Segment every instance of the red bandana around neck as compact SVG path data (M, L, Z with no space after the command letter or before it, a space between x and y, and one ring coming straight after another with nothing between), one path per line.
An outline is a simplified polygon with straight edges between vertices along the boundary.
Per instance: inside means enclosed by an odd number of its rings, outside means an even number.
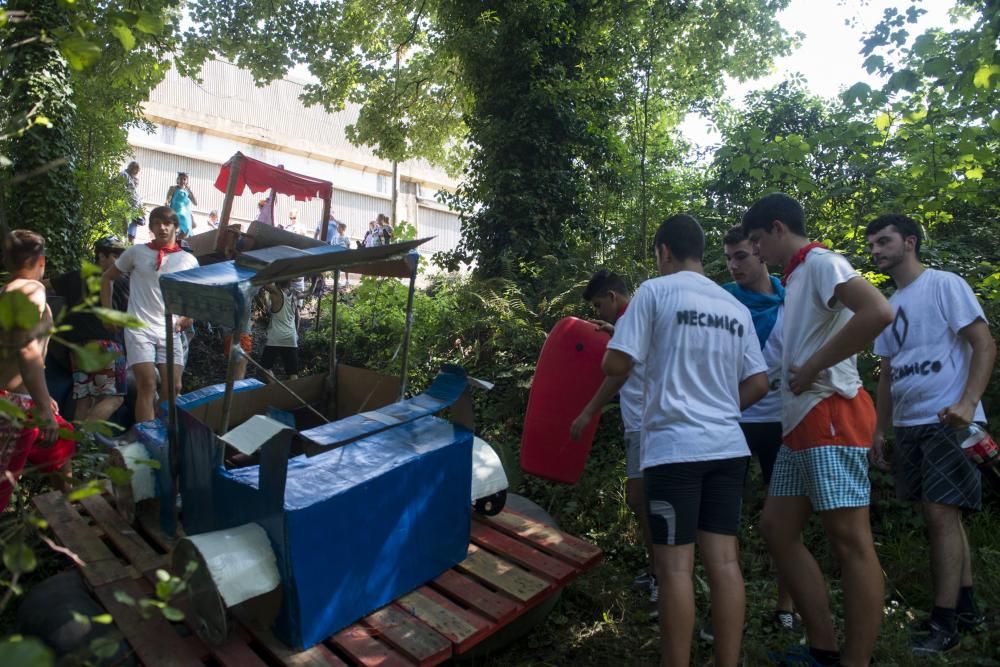
M808 254L812 249L819 248L830 249L826 244L818 242L812 242L800 248L788 263L784 270L783 276L781 281L782 285L786 285L788 279L791 274L800 264L804 263Z
M176 242L172 245L158 248L154 244L154 242L148 242L145 246L157 252L157 258L155 266L155 270L159 271L161 267L165 255L182 251L181 246Z

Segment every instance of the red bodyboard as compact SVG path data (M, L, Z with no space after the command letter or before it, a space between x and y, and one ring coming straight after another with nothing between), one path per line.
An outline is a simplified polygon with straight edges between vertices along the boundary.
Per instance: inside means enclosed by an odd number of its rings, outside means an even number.
M559 321L548 336L541 351L531 387L522 437L520 459L522 469L527 473L550 480L573 484L579 479L588 457L599 420L599 413L587 427L578 441L571 440L569 434L571 424L597 391L604 379L601 363L610 337L590 322L572 317L567 317Z

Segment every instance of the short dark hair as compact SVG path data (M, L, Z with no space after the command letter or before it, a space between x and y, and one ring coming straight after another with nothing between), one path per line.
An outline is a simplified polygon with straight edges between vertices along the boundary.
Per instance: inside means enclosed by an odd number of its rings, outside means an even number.
M729 229L723 238L723 244L733 246L748 240L748 237L746 231L742 225L736 225Z
M112 254L119 256L124 252L125 246L117 236L107 236L98 240L94 246L94 250L95 260L99 260L101 255L108 255Z
M771 193L761 198L748 209L743 217L742 225L747 235L751 230L760 229L770 234L775 220L781 221L792 233L802 236L806 236L805 225L805 214L802 206L795 198L783 193Z
M902 214L891 213L882 215L873 220L867 225L865 233L866 237L875 234L880 231L889 226L893 226L899 232L903 239L913 235L916 239L915 252L919 258L921 244L923 239L923 232L921 226L914 219Z
M43 236L33 231L22 229L16 229L9 233L4 243L4 260L9 270L14 271L20 270L35 262L45 254L45 240Z
M584 289L583 294L583 299L589 302L594 298L610 291L626 297L631 294L624 279L618 274L605 269L600 269L594 274Z
M149 223L157 222L169 224L179 227L179 220L175 211L170 206L160 206L153 209L149 215Z
M658 229L654 238L654 248L664 245L668 248L673 256L680 261L693 259L701 261L704 253L704 233L699 223L693 216L686 214L676 214L663 222Z

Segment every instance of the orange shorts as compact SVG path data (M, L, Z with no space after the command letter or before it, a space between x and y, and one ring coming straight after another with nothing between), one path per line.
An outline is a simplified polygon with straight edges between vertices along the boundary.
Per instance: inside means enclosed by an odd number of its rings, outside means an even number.
M869 448L874 434L876 417L874 405L870 395L861 387L854 398L848 399L836 394L826 398L812 408L803 420L790 432L783 436L783 444L793 451L800 451L816 447L832 445Z
M240 346L247 355L252 354L252 334L248 333L240 333ZM223 339L223 343L224 355L228 357L231 349L232 335L226 335Z

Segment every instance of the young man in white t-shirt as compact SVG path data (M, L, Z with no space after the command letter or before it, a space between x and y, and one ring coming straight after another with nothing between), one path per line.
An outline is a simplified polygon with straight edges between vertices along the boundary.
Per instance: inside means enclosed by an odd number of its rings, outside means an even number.
M784 267L785 296L782 395L783 444L777 457L760 526L780 575L805 623L811 658L820 665L868 666L881 623L884 584L869 522L870 487L867 458L875 423L874 404L863 388L856 366L856 354L868 346L892 319L891 307L878 290L860 276L842 256L806 238L804 210L796 200L779 192L762 197L744 215L743 226L757 254L766 262ZM843 652L839 652L827 591L817 562L801 540L802 532L813 512L818 513L827 536L841 564L844 593L845 637Z
M102 276L101 302L103 307L110 308L114 279L127 274L130 280L129 314L146 323L146 328L125 330L127 366L133 369L137 392L135 418L137 422L152 420L155 416L156 370L161 376L160 396L164 399L168 396L165 318L165 307L159 283L159 275L195 268L199 264L193 255L182 250L176 239L179 227L178 217L170 207L162 206L153 210L149 217L149 231L153 239L148 244L130 246ZM180 392L184 360L183 332L192 326L192 320L187 317L174 318L174 342L173 353L175 392Z
M729 230L722 240L728 270L734 281L721 286L750 310L755 330L767 368L769 391L763 399L743 411L740 424L752 455L758 458L765 490L769 487L774 464L782 443L781 406L781 392L783 307L785 290L780 281L769 273L767 264L755 254L742 226L736 226ZM779 580L776 603L770 619L777 629L792 633L801 632L794 613L794 605L789 593Z
M606 378L595 394L571 425L571 437L575 440L591 421L614 396L618 394L626 448L626 503L636 517L647 553L647 567L633 583L634 587L650 592L651 602L656 603L658 599L653 561L654 555L650 533L642 472L640 464L640 437L642 410L643 388L640 366L636 365L628 376L617 378ZM593 306L599 319L593 321L598 328L613 336L615 332L615 324L627 310L631 297L631 293L622 277L615 273L602 269L593 275L583 292L583 298ZM654 617L659 613L657 608L650 612Z
M970 549L962 521L962 510L978 511L981 506L981 477L977 466L961 451L961 442L971 422L986 422L981 400L996 360L996 346L980 304L966 282L954 273L925 268L919 260L921 231L917 223L907 216L892 214L880 216L867 226L866 233L875 267L892 277L897 289L889 299L894 311L894 321L875 341L875 352L880 358L876 429L871 451L872 463L885 469L884 436L891 422L895 432L895 447L892 464L899 499L921 504L929 535L934 604L930 618L910 640L914 652L922 654L942 653L959 645L959 633L978 629L984 621L974 602Z
M767 394L766 368L747 308L703 274L704 235L698 222L689 215L674 215L660 226L654 239L660 277L643 282L618 325L603 362L604 373L612 379L627 376L636 364L642 364L644 389L641 458L660 595L661 657L662 665L687 665L696 613L693 585L694 543L698 543L711 591L715 665L731 666L739 663L745 615L745 595L736 537L739 528L743 486L750 451L739 426L740 412Z

